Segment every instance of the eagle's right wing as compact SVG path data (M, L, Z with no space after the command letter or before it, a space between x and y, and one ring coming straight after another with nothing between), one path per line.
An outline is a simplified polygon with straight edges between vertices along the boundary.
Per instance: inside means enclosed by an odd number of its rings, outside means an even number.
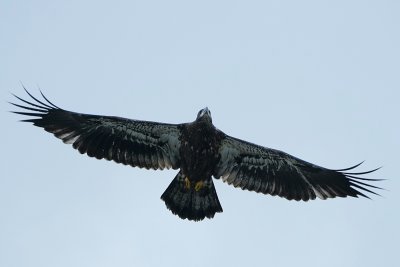
M37 118L22 120L26 122L31 122L36 126L41 127L54 135L65 143L70 144L81 153L99 159L103 159L112 160L118 163L150 169L160 169L169 168L178 169L180 162L179 150L180 146L180 134L179 125L144 121L132 120L118 117L91 115L67 111L58 107L53 104L42 94L45 101L40 101L25 90L34 101L34 103L25 100L15 95L14 96L27 105L23 105L11 103L15 106L33 112L13 112L18 114L35 117Z
M220 159L214 171L214 177L219 178L221 177L223 181L246 190L259 192L264 194L277 195L292 200L301 200L306 201L318 197L322 199L348 196L357 197L358 195L368 197L364 192L376 194L368 188L382 189L368 183L369 182L377 181L380 179L372 179L362 178L357 175L370 173L376 170L354 173L349 171L359 166L360 164L346 169L338 170L333 170L321 167L292 156L284 152L260 146L235 138L226 136L222 142L219 151Z

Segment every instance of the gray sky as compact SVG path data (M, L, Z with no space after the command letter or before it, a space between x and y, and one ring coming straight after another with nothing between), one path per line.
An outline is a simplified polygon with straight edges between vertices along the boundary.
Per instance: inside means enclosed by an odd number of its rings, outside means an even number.
M192 266L344 266L398 266L399 238L399 189L398 159L399 142L400 5L398 1L114 1L5 1L0 2L0 80L2 139L0 187L0 266ZM327 168L344 168L366 160L360 171L382 166L381 170L366 177L390 179L378 184L389 191L379 191L384 197L372 196L373 200L348 198L300 203L240 190L218 181L215 184L224 212L213 219L197 223L183 221L166 209L160 197L177 171L148 171L92 159L82 155L41 129L17 122L22 117L6 112L13 108L5 102L12 100L11 92L25 97L20 80L37 96L39 86L56 105L73 111L176 123L192 121L200 108L207 106L211 109L215 125L229 135L281 150Z

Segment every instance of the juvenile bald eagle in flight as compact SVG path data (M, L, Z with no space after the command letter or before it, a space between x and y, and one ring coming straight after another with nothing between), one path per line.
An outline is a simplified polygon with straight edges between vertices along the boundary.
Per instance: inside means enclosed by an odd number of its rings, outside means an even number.
M54 105L41 93L43 100L37 99L24 88L28 95L32 98L31 102L14 95L19 100L27 105L11 103L10 104L26 110L13 113L34 117L25 120L53 134L65 143L70 144L81 153L99 159L111 160L126 165L149 169L179 169L178 173L161 197L168 209L183 219L198 221L208 218L213 218L216 212L223 212L211 177L220 179L229 184L249 191L283 197L289 200L303 201L341 197L368 197L364 192L378 194L367 188L380 188L368 183L381 179L370 179L358 177L377 170L362 172L350 172L362 163L346 169L334 170L321 167L305 161L278 150L267 148L232 137L217 129L212 123L211 113L208 107L200 110L195 121L189 123L173 124L134 120L118 117L83 114L65 110Z

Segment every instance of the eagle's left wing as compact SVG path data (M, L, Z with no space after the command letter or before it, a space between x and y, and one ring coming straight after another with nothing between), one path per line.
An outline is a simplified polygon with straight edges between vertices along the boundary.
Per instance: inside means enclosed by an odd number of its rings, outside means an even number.
M22 121L31 122L36 126L41 127L54 135L65 143L70 144L81 153L99 159L103 159L112 160L118 163L150 169L160 169L169 168L178 169L180 162L179 150L180 146L180 134L179 125L144 121L132 120L118 117L91 115L67 111L58 107L53 104L42 94L44 101L39 100L26 91L34 101L33 103L13 95L27 105L23 105L12 103L15 106L30 111L28 112L13 112L18 114L35 117Z
M284 152L259 146L245 141L228 136L226 136L223 140L219 150L220 159L214 171L214 177L219 178L221 177L223 181L246 190L259 192L264 194L277 195L292 200L301 200L306 201L318 197L322 199L349 196L356 197L359 195L367 197L362 191L377 194L367 188L381 188L368 184L362 181L379 181L376 179L369 179L358 177L357 175L370 173L376 170L364 172L354 173L346 172L357 167L362 163L350 168L339 170L333 170L324 168L307 162L290 155Z

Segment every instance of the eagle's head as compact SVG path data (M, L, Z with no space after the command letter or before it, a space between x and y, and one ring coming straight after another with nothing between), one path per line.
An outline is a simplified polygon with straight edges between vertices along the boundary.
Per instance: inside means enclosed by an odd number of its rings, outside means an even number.
M206 120L210 122L212 122L212 119L210 110L206 107L206 108L200 110L198 113L196 120Z

